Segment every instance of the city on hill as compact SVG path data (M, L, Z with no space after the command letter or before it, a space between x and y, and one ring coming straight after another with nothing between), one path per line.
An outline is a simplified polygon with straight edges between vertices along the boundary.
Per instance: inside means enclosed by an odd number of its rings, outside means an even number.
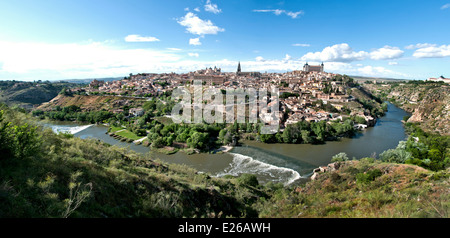
M283 73L271 73L249 72L242 71L240 62L235 72L223 72L217 67L203 69L183 74L170 73L156 74L146 73L132 74L120 80L111 81L93 80L87 87L77 87L68 89L71 94L82 95L103 95L142 98L163 95L181 86L189 85L195 80L201 80L205 88L216 88L224 91L228 89L268 88L274 86L279 89L279 94L281 114L279 118L283 128L287 125L296 123L303 120L316 122L323 121L343 120L345 117L354 116L360 117L363 123L359 123L361 127L374 125L376 117L383 114L381 110L377 111L366 105L376 104L375 99L370 97L351 77L325 72L323 63L319 65L310 65L306 63L301 70ZM131 108L129 112L143 112L142 108ZM123 112L122 108L116 108L115 112Z

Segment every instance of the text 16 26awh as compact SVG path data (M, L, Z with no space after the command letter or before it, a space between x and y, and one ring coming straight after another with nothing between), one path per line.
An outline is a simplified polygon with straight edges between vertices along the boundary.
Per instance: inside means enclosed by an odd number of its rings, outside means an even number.
M209 225L201 224L203 225L195 224L189 224L187 221L185 224L179 225L178 232L183 233L204 233L208 236L212 231L216 231L226 233L270 233L270 223L232 223L224 222L221 227L214 227L213 225Z

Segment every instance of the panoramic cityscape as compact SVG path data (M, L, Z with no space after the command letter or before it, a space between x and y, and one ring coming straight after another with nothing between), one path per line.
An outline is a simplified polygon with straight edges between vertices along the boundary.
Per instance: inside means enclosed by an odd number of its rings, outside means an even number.
M280 227L293 230L292 224L257 218L450 218L450 59L449 30L443 26L450 20L450 3L445 0L424 4L419 1L229 1L209 0L131 1L79 1L73 2L20 0L0 3L0 22L9 22L0 26L0 218L177 218L169 222L155 221L156 229L166 228L172 234L216 235L230 232L268 234ZM232 219L213 222L207 218L246 218L238 222ZM198 220L185 220L180 218L206 218Z

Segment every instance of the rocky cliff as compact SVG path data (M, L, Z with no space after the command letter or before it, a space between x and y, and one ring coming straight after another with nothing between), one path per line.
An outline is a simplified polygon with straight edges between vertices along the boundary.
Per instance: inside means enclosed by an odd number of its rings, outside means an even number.
M75 84L69 83L65 83L57 82L53 83L49 82L30 82L8 81L0 81L0 102L3 102L9 105L18 105L27 108L31 108L35 105L38 105L42 103L47 102L56 96L62 89L75 86Z
M412 114L407 122L420 123L420 126L426 131L439 133L445 135L450 135L450 86L442 83L422 82L411 82L409 83L398 83L369 85L365 85L369 90L389 100Z

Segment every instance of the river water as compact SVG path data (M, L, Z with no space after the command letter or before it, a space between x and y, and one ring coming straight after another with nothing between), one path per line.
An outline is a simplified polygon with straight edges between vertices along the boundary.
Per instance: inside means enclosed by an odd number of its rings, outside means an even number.
M245 141L243 146L233 148L229 153L215 154L198 154L188 155L182 152L171 155L167 155L154 152L150 152L149 148L144 146L121 142L107 135L107 127L100 125L82 125L69 122L46 124L55 131L62 131L71 133L83 139L88 138L95 138L110 144L128 148L140 153L151 153L152 157L170 163L185 164L197 170L209 173L214 176L232 175L236 176L243 173L251 173L256 175L262 184L271 181L287 184L304 181L311 173L314 168L330 163L332 156L341 152L346 152L349 158L360 158L377 155L388 149L395 148L400 140L404 140L406 137L403 125L401 121L407 112L389 103L386 115L378 120L375 126L367 129L352 138L344 138L338 141L334 141L319 145L303 144L265 144L253 141Z

